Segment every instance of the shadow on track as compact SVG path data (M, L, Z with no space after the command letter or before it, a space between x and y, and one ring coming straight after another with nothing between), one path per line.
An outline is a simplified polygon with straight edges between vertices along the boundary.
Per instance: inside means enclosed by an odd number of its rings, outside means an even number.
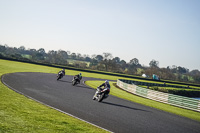
M71 81L62 80L58 80L56 81L64 82L71 83Z
M115 106L129 109L133 110L137 110L141 111L150 112L150 111L139 109L131 107L130 107L123 105L113 103L102 101L102 103Z
M84 86L80 84L75 86L76 87L84 88L88 89L92 89L92 88L85 86ZM70 81L62 80L58 80L56 81L60 82L73 83Z
M76 85L76 87L84 88L89 89L94 89L86 86L80 85Z

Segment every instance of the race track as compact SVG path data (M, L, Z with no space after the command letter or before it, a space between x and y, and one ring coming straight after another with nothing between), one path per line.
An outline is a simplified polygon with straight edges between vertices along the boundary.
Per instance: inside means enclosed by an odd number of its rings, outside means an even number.
M106 129L113 132L120 133L133 133L135 132L146 133L200 133L200 123L196 121L169 113L156 109L121 99L111 95L101 103L96 101L92 100L95 90L87 86L82 83L76 86L71 85L72 76L66 76L59 81L56 80L56 74L38 73L14 73L3 75L2 80L8 87L26 96L28 96L36 100L70 114ZM89 80L98 80L100 79L88 78L84 77L82 80L84 81Z

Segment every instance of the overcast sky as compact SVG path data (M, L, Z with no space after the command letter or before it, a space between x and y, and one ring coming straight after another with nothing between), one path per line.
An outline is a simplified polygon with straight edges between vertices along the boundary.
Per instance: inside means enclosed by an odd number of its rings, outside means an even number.
M61 49L67 51L78 53L91 55L96 54L103 54L103 52L109 52L115 57L119 57L127 62L134 58L138 58L140 64L148 66L150 61L153 59L159 62L159 67L165 67L174 65L184 67L191 70L196 69L200 70L200 0L0 0L0 44L5 45L6 44L11 47L17 47L24 46L27 48L36 48L34 49L44 48L48 53L48 50L57 50Z

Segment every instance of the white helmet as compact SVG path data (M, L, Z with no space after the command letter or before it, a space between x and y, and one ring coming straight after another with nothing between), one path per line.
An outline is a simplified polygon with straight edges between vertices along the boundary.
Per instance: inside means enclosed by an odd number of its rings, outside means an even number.
M109 81L107 80L104 82L107 84L109 84Z

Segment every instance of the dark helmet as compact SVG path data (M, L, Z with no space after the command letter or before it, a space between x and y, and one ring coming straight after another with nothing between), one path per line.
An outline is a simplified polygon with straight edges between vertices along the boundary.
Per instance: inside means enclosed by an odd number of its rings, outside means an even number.
M107 80L104 82L107 84L109 84L109 81Z

